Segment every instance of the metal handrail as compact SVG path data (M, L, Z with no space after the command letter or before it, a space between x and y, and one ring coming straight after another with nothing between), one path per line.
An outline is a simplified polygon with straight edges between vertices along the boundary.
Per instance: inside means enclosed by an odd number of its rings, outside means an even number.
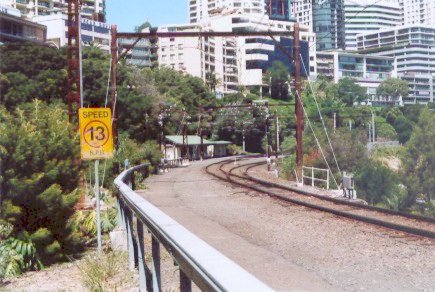
M218 251L196 236L166 214L146 200L134 191L135 172L140 172L145 177L144 172L149 173L150 164L143 164L124 171L113 181L118 191L117 198L121 224L126 228L129 256L130 268L133 269L137 267L139 271L141 291L161 291L160 280L160 244L163 245L179 266L180 270L180 291L191 291L191 284L192 280L201 290L210 291L271 291L273 290ZM144 225L152 236L152 268L148 268L145 261L144 240ZM134 231L133 217L138 222Z

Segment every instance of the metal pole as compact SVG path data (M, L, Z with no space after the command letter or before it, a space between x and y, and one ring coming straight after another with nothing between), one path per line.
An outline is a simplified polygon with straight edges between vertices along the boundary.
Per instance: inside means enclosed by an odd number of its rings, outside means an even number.
M293 52L294 54L293 59L295 64L294 71L295 83L296 101L295 105L296 121L296 135L297 145L296 158L297 170L299 174L302 172L303 158L302 140L303 122L303 109L301 93L301 75L300 77L301 70L301 66L299 57L300 53L300 43L299 34L300 30L299 23L295 23L294 28L294 47Z
M375 132L375 116L373 110L372 112L372 136L373 142L374 144L376 139Z
M334 122L333 120L334 126L333 125L334 128L334 133L335 133L337 125L336 117L336 113L334 112L333 116L334 120Z
M117 144L117 140L116 117L116 106L117 84L117 69L118 59L117 36L117 26L112 24L111 29L111 59L112 64L111 69L112 67L111 78L111 98L112 120L112 128L114 139L115 146Z
M199 127L200 143L200 159L203 160L204 158L204 145L203 141L202 124L202 114L200 114L199 117Z
M279 126L278 121L279 123L277 111L276 109L274 113L275 125L275 141L276 145L275 150L275 155L276 159L278 159L279 151Z
M349 128L351 132L352 130L352 120L349 120Z
M100 207L100 202L99 181L99 170L98 168L99 164L99 160L95 160L95 188L96 206L96 210L97 230L97 244L98 248L97 249L99 254L103 253L102 252L101 231Z
M84 96L83 89L83 79L82 60L82 46L81 27L81 1L79 1L80 5L79 3L78 16L77 15L78 20L78 36L79 44L78 42L79 62L79 68L80 90L80 107L83 107Z
M243 144L242 148L243 146L243 152L245 152L245 131L243 128L242 132Z

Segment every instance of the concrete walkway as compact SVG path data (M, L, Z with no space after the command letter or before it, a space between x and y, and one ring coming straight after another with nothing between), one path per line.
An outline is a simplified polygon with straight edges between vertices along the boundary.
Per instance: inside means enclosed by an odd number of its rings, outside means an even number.
M148 190L139 192L148 200L188 229L273 288L280 291L299 290L321 291L332 290L432 290L435 286L435 251L433 242L415 238L411 240L393 232L381 230L375 227L336 217L325 213L312 211L302 207L290 205L260 194L226 184L205 173L203 167L217 160L207 160L202 162L196 162L187 168L173 169L168 173L151 177L147 181Z

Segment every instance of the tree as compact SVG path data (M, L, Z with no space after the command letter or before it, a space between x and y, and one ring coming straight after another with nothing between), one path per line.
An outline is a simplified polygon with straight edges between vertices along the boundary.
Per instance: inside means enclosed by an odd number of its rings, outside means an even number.
M414 130L410 139L406 145L406 150L403 156L403 173L405 184L408 190L408 196L407 205L410 206L415 203L415 200L418 195L423 195L428 203L429 202L435 199L435 142L435 116L426 108L423 109L418 123L414 128Z
M10 109L22 103L29 102L35 98L47 101L61 100L66 98L66 58L62 51L50 47L27 43L23 44L10 43L0 47L0 72L2 72L0 79L0 103Z
M366 200L371 206L383 202L387 199L395 196L398 189L398 179L395 173L381 163L381 162L369 160L361 166L357 171L355 175L355 183L359 196Z
M151 24L147 21L145 22L140 25L135 27L134 30L136 32L142 32L144 29L152 27L151 26Z
M206 79L206 83L209 88L212 92L214 92L216 91L216 87L219 83L219 79L217 78L215 73L211 72L207 72L205 77Z
M395 121L393 125L398 135L398 139L400 143L404 144L405 143L410 139L413 129L413 123L403 116L399 116Z
M394 99L395 100L399 99L401 97L406 97L408 94L409 89L408 88L408 82L397 78L389 78L385 80L378 86L376 92L378 96L386 97L390 97Z
M271 67L267 71L265 77L266 81L271 87L271 98L283 100L288 100L289 98L288 84L289 80L289 72L286 66L282 62L278 61L274 61Z
M358 102L358 103L363 101L366 100L366 88L363 87L355 83L355 81L347 77L342 79L336 85L336 92L338 96L338 100L339 99L348 106L350 107L354 105L354 103Z
M20 240L34 243L37 253L44 264L52 262L62 258L66 254L72 253L78 242L71 230L69 219L74 212L74 206L79 198L76 189L78 184L80 167L77 161L79 147L77 133L74 125L70 124L65 109L56 104L50 105L36 100L32 103L21 105L11 112L4 108L0 108L0 154L1 158L0 203L0 219L5 221L12 225L11 236Z
M397 133L394 128L393 126L386 122L386 121L383 117L377 116L375 120L376 128L376 135L378 138L390 140L396 140L397 138Z

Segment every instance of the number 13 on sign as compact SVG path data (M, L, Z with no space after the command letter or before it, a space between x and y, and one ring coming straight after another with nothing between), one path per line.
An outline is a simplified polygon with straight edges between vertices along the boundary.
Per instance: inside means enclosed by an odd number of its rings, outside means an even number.
M91 160L113 158L113 141L111 117L111 110L108 108L80 108L79 111L80 138L81 146L81 158L84 160Z

